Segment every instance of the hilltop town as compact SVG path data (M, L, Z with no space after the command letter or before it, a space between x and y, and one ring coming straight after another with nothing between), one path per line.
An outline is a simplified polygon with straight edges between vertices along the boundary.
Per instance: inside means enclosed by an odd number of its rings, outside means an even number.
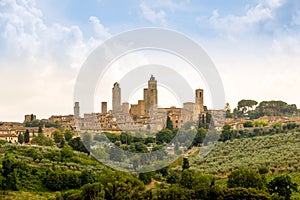
M256 105L259 103L252 100L241 100L237 108L232 111L227 104L225 109L226 115L226 119L221 118L225 112L218 110L209 110L204 104L204 89L195 89L195 102L184 102L182 108L172 106L168 108L158 108L158 103L159 93L157 87L157 81L152 74L148 82L148 87L143 89L143 100L138 100L137 104L130 104L127 102L121 102L121 85L117 82L113 84L112 91L112 109L108 110L107 102L101 102L101 112L84 113L82 118L80 112L80 102L75 102L74 107L74 113L67 115L54 115L46 119L37 119L35 114L25 114L23 122L0 122L0 139L14 143L18 143L18 136L23 135L28 131L30 139L36 136L40 131L47 137L53 139L53 134L57 129L73 131L76 137L79 132L96 133L106 133L119 134L123 132L132 132L137 131L150 132L154 133L166 128L168 119L170 120L174 129L178 129L188 122L202 122L202 124L209 123L211 127L222 132L224 123L230 127L231 132L243 134L248 133L257 134L270 131L281 131L291 127L289 126L297 127L300 123L299 111L295 105L290 105L281 101L262 102L263 105ZM282 108L285 112L276 111L276 108ZM255 107L260 110L255 113ZM262 112L262 108L269 112Z

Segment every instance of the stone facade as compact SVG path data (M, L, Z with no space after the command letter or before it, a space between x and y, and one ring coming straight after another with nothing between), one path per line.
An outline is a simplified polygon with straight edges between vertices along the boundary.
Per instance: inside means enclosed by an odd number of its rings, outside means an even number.
M121 89L119 83L115 82L117 83L114 83L114 85L112 89L112 111L115 113L120 111L121 109Z

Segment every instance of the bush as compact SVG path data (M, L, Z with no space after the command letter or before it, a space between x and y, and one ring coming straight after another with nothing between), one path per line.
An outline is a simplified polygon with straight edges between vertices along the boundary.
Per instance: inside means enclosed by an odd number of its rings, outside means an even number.
M261 176L254 171L249 169L238 169L240 170L233 171L228 177L227 186L230 188L240 187L245 188L251 188L260 189L264 188L265 184L264 180L261 177Z
M297 191L297 184L293 183L292 182L291 177L287 175L282 175L275 178L269 183L268 184L268 189L271 195L272 194L278 194L278 195L283 197L287 199L290 199L292 192L293 191Z
M263 166L259 168L259 174L262 174L260 175L265 174L266 174L270 171L269 170L266 166Z

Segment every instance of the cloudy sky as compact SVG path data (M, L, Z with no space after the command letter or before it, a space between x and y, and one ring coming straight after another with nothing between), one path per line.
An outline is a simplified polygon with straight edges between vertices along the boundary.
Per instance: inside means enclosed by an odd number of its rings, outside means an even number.
M148 0L134 0L130 1L108 0L81 1L77 0L45 0L41 1L29 0L0 0L0 121L22 121L24 114L35 113L38 118L47 118L54 114L68 114L73 112L73 96L74 84L81 66L89 54L103 41L123 31L143 27L161 27L176 30L192 38L202 46L214 62L222 79L225 91L226 99L234 108L240 99L246 98L258 100L283 100L289 103L295 103L300 107L300 0L209 0L205 1L191 0Z

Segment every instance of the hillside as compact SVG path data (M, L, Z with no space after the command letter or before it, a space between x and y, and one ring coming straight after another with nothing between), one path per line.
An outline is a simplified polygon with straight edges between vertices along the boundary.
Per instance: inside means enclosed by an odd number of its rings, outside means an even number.
M220 176L224 176L234 170L240 168L250 168L256 170L265 166L269 169L269 173L298 172L300 172L300 132L295 132L293 133L283 133L272 135L249 138L237 139L217 143L216 145L208 155L203 158L198 157L191 157L190 162L193 168L203 173L216 174Z

